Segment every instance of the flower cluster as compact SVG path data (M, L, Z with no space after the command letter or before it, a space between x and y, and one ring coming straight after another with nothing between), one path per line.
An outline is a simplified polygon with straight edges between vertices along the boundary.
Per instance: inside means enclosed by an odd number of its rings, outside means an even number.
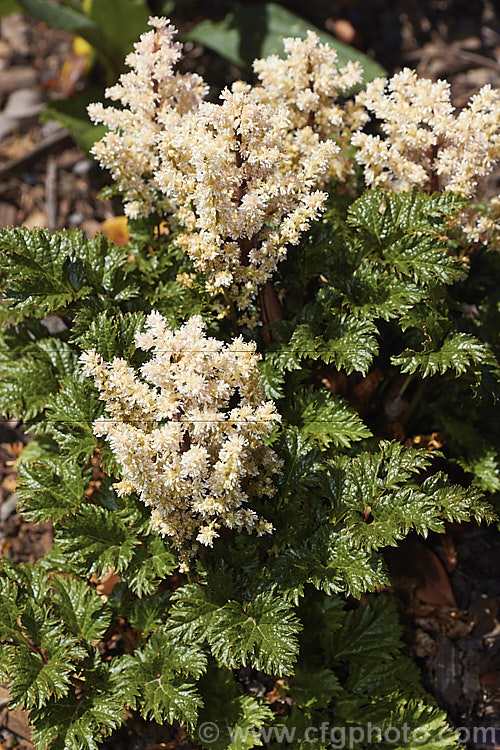
M122 480L116 486L119 494L137 492L144 503L152 508L152 524L161 534L169 535L184 561L188 562L200 544L210 546L222 527L262 534L271 532L273 527L248 506L253 497L271 497L276 492L271 478L281 467L280 459L264 442L280 418L272 401L265 401L259 382L255 345L238 338L227 344L205 335L202 317L193 315L178 331L169 331L162 316L154 311L148 316L146 332L136 336L136 346L152 353L152 358L141 367L140 375L121 358L107 363L93 351L83 354L81 359L85 373L92 377L106 407L107 415L94 423L95 434L106 438L122 468Z
M261 285L267 281L286 254L286 246L297 242L311 220L319 216L326 194L315 189L319 176L325 173L331 154L336 148L333 142L311 141L308 154L299 165L291 166L286 145L286 135L289 124L284 112L255 102L248 88L222 92L220 104L204 103L195 111L185 116L174 133L164 132L159 142L161 165L155 176L164 193L173 197L178 208L177 217L183 229L177 240L192 260L196 269L206 274L208 292L215 293L226 287L240 309L245 310Z
M102 166L107 167L125 195L125 212L131 217L157 210L175 215L181 229L178 241L193 262L196 271L204 273L209 293L224 291L245 311L286 254L287 245L296 243L311 221L319 216L326 196L320 189L329 177L347 175L346 161L335 140L346 144L348 130L363 124L365 115L362 107L341 108L337 101L340 93L361 81L360 67L353 63L337 71L335 51L320 42L312 32L305 41L289 39L284 42L288 57L283 61L274 56L255 63L262 84L254 87L237 81L231 91L225 90L218 105L204 101L205 87L200 76L173 72L182 52L179 43L173 41L174 29L163 19L151 18L155 30L144 34L127 61L132 70L106 93L123 104L124 109L92 105L89 112L94 121L105 123L111 131L93 149Z
M101 164L109 168L125 199L125 209L128 216L146 215L156 210L176 221L176 241L186 253L211 294L223 293L228 303L237 305L247 323L256 322L251 304L286 255L288 246L296 244L313 219L320 217L326 197L323 187L333 178L347 185L355 173L352 146L359 148L355 158L363 166L366 183L400 191L416 186L429 190L448 189L472 197L480 177L489 173L500 156L500 95L486 85L457 116L451 103L448 83L419 79L409 68L389 79L375 79L354 100L343 97L363 80L358 62L337 68L337 53L310 31L305 39L284 39L285 59L273 55L253 63L259 82L254 87L240 81L222 92L219 103L205 102L206 86L199 76L174 71L182 55L180 43L174 41L175 29L164 19L150 18L153 30L143 35L126 61L131 69L106 95L122 104L124 109L91 104L90 117L109 126L108 134L93 149ZM380 121L382 136L362 132L370 113ZM182 274L177 280L192 283L192 275Z
M339 100L351 90L362 83L362 69L359 62L348 62L344 68L337 68L337 53L330 45L321 43L317 34L309 30L306 39L284 38L285 59L281 59L276 55L254 61L254 69L262 85L254 87L253 94L257 101L276 107L276 102L285 108L289 122L287 145L299 165L308 152L316 136L325 141L329 141L333 138L338 147L330 156L327 177L344 180L353 173L353 160L344 153L349 146L352 132L362 127L368 119L365 108L350 98L341 104Z
M486 85L470 100L469 105L456 116L450 100L450 88L447 82L416 78L416 73L408 68L389 80L377 79L368 84L356 99L379 119L385 138L360 132L354 134L352 144L360 148L356 158L363 167L366 182L370 185L377 185L393 190L405 190L415 186L431 190L446 189L471 197L475 192L479 178L490 173L496 161L500 160L500 93Z
M498 195L488 200L486 208L482 207L472 206L460 216L461 225L467 240L472 243L479 245L487 241L491 245L498 244L500 237L500 196Z
M88 109L90 118L95 122L105 124L109 130L103 139L95 144L92 151L102 166L110 170L113 179L124 196L126 214L134 218L140 215L148 215L155 208L167 212L172 209L168 197L160 194L154 174L159 164L157 143L159 135L165 130L173 131L184 114L196 108L205 95L207 88L200 76L191 73L181 74L173 70L182 55L182 44L173 41L176 31L165 19L153 17L148 21L154 30L144 33L124 62L132 69L120 77L119 82L105 92L107 97L122 104L125 108L105 107L100 103L91 104Z

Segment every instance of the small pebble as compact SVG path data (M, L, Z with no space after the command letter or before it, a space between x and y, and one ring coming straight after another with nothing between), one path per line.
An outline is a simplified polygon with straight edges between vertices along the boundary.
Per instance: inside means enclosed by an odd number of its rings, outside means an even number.
M42 91L37 88L23 88L13 91L9 96L3 113L10 118L19 121L24 121L38 117L44 106L45 101L45 97Z
M68 221L70 226L75 227L80 226L84 218L82 214L78 212L74 212L68 217Z
M51 315L41 320L42 323L47 329L51 334L56 334L65 331L68 327L64 321L58 316L54 315Z
M4 523L14 512L19 502L19 498L15 494L11 494L5 499L0 507L0 522Z
M88 159L79 159L74 165L72 170L75 175L81 177L86 176L91 169L93 165L93 161Z

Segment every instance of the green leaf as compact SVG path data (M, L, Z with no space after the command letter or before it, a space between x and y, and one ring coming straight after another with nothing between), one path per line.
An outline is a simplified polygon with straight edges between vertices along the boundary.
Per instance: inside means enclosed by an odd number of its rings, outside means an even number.
M81 376L73 374L62 381L59 392L49 397L46 404L46 430L58 443L66 458L85 461L89 460L93 455L99 443L93 434L93 422L103 413L103 405L91 383L87 380L82 380Z
M460 195L447 191L430 195L416 188L412 190L399 193L387 193L379 188L371 188L364 191L361 197L352 203L347 212L347 223L358 230L364 238L369 237L375 239L378 245L382 246L392 239L409 233L424 234L436 237L445 230L448 220L465 207L466 201Z
M37 416L45 407L48 396L57 390L58 383L50 364L31 356L16 361L0 363L0 407L2 414L19 418L22 414L25 420L29 420Z
M267 398L277 400L283 397L284 393L283 388L285 379L284 374L274 367L270 361L262 361L259 365L261 383L263 384L265 394Z
M135 530L130 530L127 525L117 512L86 503L81 505L79 512L66 520L63 533L59 541L62 549L69 555L86 565L90 574L101 576L111 568L118 572L124 571L130 563L134 554L134 548L141 543Z
M399 355L392 357L391 362L400 367L403 373L413 373L419 370L423 378L438 374L442 374L452 368L457 374L461 375L481 365L491 361L491 353L488 347L473 335L457 332L447 337L439 349L430 349L426 347L420 352L405 350Z
M360 661L351 663L346 689L351 692L363 692L369 695L383 695L394 690L394 685L411 685L414 692L417 688L420 676L418 667L406 656L399 655L388 659Z
M86 9L88 16L105 35L106 40L113 55L120 65L127 55L132 49L133 45L148 28L149 10L144 0L139 2L132 0L87 0Z
M387 262L391 266L395 273L408 277L417 282L428 284L430 279L449 284L463 276L463 267L459 260L447 254L445 246L434 238L425 236L421 237L410 234L394 241L383 254Z
M489 523L496 521L496 516L490 504L486 502L480 490L473 486L467 489L459 485L452 485L447 482L447 479L441 472L429 477L422 483L421 488L435 504L444 518L448 521L462 522L474 520L478 523L482 521Z
M352 315L338 314L338 310L328 309L323 312L327 320L315 322L299 322L288 342L281 345L276 351L269 354L267 359L279 370L295 370L300 368L302 359L321 360L328 364L334 364L337 369L345 369L348 375L355 370L365 374L378 351L377 328L371 321L358 319Z
M151 718L160 723L179 721L193 727L197 720L199 707L203 704L201 698L192 682L186 682L186 676L200 677L206 669L206 658L203 652L193 646L173 643L167 633L157 633L152 636L143 650L134 654L133 672L141 693L141 713L146 718Z
M91 642L96 642L100 640L108 627L111 613L106 608L102 601L94 591L90 589L86 581L70 578L63 578L57 575L53 580L52 584L56 592L53 602L58 614L64 622L65 626L70 633L76 637Z
M168 628L176 640L185 638L195 642L208 641L214 657L226 666L233 668L247 665L276 674L283 674L290 671L297 655L298 648L296 635L300 628L289 604L269 592L260 594L248 602L223 599L221 592L215 593L205 585L190 584L181 588L173 597L175 603L171 611Z
M348 695L338 700L335 707L337 731L336 738L342 742L342 737L357 736L363 741L363 737L370 740L369 746L388 750L396 746L401 750L416 750L420 747L430 750L434 748L454 750L458 750L457 737L447 724L445 713L418 696L419 689L417 685L410 688L406 687L405 692L395 689L389 693L385 692L365 695Z
M9 680L15 655L15 648L12 644L4 643L0 652L0 680L3 682L7 682Z
M14 228L0 230L0 269L2 293L9 306L2 314L17 321L26 316L40 319L49 314L60 313L68 314L68 305L83 302L90 294L100 297L101 302L116 307L117 302L136 296L137 292L134 286L126 282L125 275L129 270L127 262L128 252L126 248L114 245L102 235L96 235L90 240L83 232L63 230L54 234L45 229Z
M499 452L492 446L480 446L478 450L473 451L471 456L457 458L457 463L465 470L471 472L474 476L474 481L481 490L494 493L500 491L500 459Z
M57 445L51 438L42 435L35 437L26 445L21 454L16 461L15 467L19 470L22 465L30 465L38 461L43 461L46 459L55 459L59 453Z
M299 427L301 434L315 442L322 448L328 448L330 445L348 447L354 442L372 436L370 430L365 426L357 413L340 397L331 396L326 390L317 391L312 388L308 388L296 394L290 404L286 406L285 415L289 422Z
M161 582L175 571L178 565L167 541L155 533L148 538L147 542L136 548L132 559L124 576L131 590L139 597L153 593Z
M84 492L91 478L91 473L89 469L82 469L76 462L70 461L62 462L58 459L45 459L31 464L22 463L19 472L19 484L17 493L24 506L23 514L27 519L37 523L49 520L57 521L66 516L76 513L80 505L85 499Z
M345 530L332 536L327 564L323 566L317 565L312 568L311 581L315 587L329 594L344 592L348 595L359 599L363 593L377 591L390 585L390 578L384 561L380 556L370 551L370 544L365 545L368 549L359 548L353 534Z
M321 454L302 433L295 429L288 429L284 433L278 446L279 451L285 461L280 481L280 492L284 497L289 493L294 493L302 486L307 487L316 481L316 477L322 466Z
M394 545L412 530L426 537L429 531L444 532L444 520L452 517L451 506L454 498L454 518L458 520L469 504L464 498L467 494L466 490L461 494L447 486L441 497L434 491L428 491L425 482L421 485L411 477L427 467L433 454L427 451L407 448L396 442L381 441L380 452L363 452L351 459L343 457L337 460L338 480L334 490L334 497L339 504L347 509L343 515L348 517L347 527L351 545L369 552L388 545ZM449 508L445 501L451 491Z
M446 713L437 707L426 704L423 700L415 699L404 701L400 699L390 714L384 719L383 727L394 727L403 731L405 726L409 728L408 739L400 746L406 750L456 750L463 746L458 743L458 737L446 721Z
M97 750L104 737L123 723L124 707L120 696L103 690L101 685L89 685L82 699L70 694L64 699L51 701L46 707L30 716L33 727L32 738L38 747L49 750Z
M287 673L295 660L298 650L296 635L299 629L299 625L288 604L269 593L258 594L252 601L242 604L235 602L228 602L217 614L212 625L208 639L214 656L227 666L232 667L249 664L258 669L278 674Z
M146 662L149 663L155 658L160 658L166 663L173 672L199 678L206 671L207 661L206 653L194 645L188 644L179 645L173 642L168 633L162 632L158 632L152 636L148 643L144 653Z
M299 663L294 675L290 682L290 695L300 708L310 708L315 707L322 709L329 705L332 699L342 691L342 687L338 678L332 670L324 666L312 665L304 665Z
M109 361L116 357L123 358L132 361L137 354L135 343L135 335L142 331L144 323L144 313L128 313L122 314L115 311L105 311L98 314L84 334L77 339L77 343L82 350L95 350L104 360Z
M269 722L272 717L272 713L269 707L264 704L260 703L250 695L242 695L237 699L238 709L239 709L236 721L228 730L230 742L223 746L230 750L250 750L251 748L263 746L263 742L259 730L263 728L266 722Z
M76 353L64 342L56 338L44 338L13 351L8 351L9 336L4 336L0 344L0 410L4 415L21 416L26 420L31 420L42 412L50 395L59 389L59 380L67 374L74 371L77 359Z
M19 594L19 600L31 607L39 607L39 603L43 602L49 588L47 572L42 569L39 565L23 564L15 564L5 558L0 558L0 570L4 579L14 583L15 587L13 594L17 590ZM38 636L33 636L36 641Z
M357 371L365 375L378 351L379 345L377 339L378 330L372 322L367 320L361 320L349 315L340 315L332 320L327 326L324 335L325 342L319 345L317 351L320 359L328 364L332 364L338 369L344 369L347 374Z
M22 13L23 9L20 5L16 0L0 0L0 17L4 17L9 15L13 13Z
M0 586L0 636L6 641L9 639L16 643L22 642L18 621L24 609L22 605L18 600L18 584L13 582L6 577L4 567L1 567Z
M75 670L75 661L86 656L86 651L80 647L74 639L59 632L56 638L47 638L42 641L40 652L35 651L26 646L20 646L17 651L10 685L12 697L11 707L18 707L23 704L26 709L35 708L39 709L48 704L52 697L61 698L69 693L71 681L71 675Z
M200 712L199 725L200 729L207 722L215 724L218 730L217 735L212 738L204 737L202 732L197 733L201 745L209 750L248 750L262 745L262 740L259 734L259 729L272 720L273 716L269 706L258 701L249 695L240 695L233 677L229 670L209 662L207 674L200 680L200 689L204 702L204 706Z
M95 88L86 88L84 92L70 99L54 99L42 112L40 118L41 122L55 121L70 132L77 144L88 153L97 141L102 139L106 131L106 127L102 125L96 125L90 121L87 112L87 108L90 103L101 101L104 97L104 90Z
M349 207L347 223L354 228L366 252L372 247L376 249L379 263L390 267L393 272L426 285L433 279L448 284L463 276L464 269L461 262L449 254L446 239L443 235L448 220L464 207L463 198L452 193L428 195L417 190L409 192L387 194L378 188L365 191L362 196Z
M141 633L143 638L147 638L159 628L164 623L164 616L168 606L168 601L170 597L170 592L159 591L154 594L134 601L133 602L127 617L130 624L136 631ZM117 605L121 607L121 600Z
M185 683L177 684L160 674L147 681L143 685L144 698L142 711L145 718L153 719L160 723L172 723L176 719L189 726L193 726L197 719L197 709L201 702L194 685Z
M266 3L265 5L239 4L221 21L215 22L206 18L184 35L184 39L198 42L210 48L240 67L250 69L254 58L265 57L274 54L283 55L283 37L293 37L306 38L308 30L316 31L321 42L329 45L337 51L339 66L344 66L349 60L359 60L362 64L365 82L386 74L384 69L368 57L313 26L282 6L274 3Z
M407 277L399 278L394 274L388 275L384 267L367 259L353 272L342 286L346 296L346 304L356 317L363 319L377 319L390 320L396 318L400 318L402 314L408 313L419 303L423 302L427 295L425 289L413 282Z
M379 596L368 600L366 606L347 612L344 621L342 628L333 634L329 647L330 654L335 662L346 662L369 661L376 657L380 659L388 659L391 653L402 647L402 642L400 638L402 630L399 624L394 599L386 596Z

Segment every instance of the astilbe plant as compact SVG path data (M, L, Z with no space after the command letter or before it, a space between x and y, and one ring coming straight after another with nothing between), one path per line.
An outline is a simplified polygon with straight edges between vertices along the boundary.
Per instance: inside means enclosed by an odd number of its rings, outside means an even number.
M477 185L498 159L499 95L485 87L462 114L453 115L446 84L422 81L406 70L390 81L375 81L353 99L348 92L363 80L356 65L338 71L334 53L311 33L306 40L285 40L285 57L256 61L257 85L238 82L215 103L204 102L206 86L198 76L174 71L182 52L167 21L151 18L152 27L127 60L132 69L109 93L124 109L92 107L92 116L110 129L94 150L121 190L132 237L127 248L79 232L9 229L0 232L1 267L0 412L21 417L33 438L18 461L21 512L32 522L53 521L55 546L33 566L2 559L0 570L0 671L9 684L13 703L29 710L35 745L42 750L93 750L134 711L148 721L183 724L197 745L217 749L331 747L341 731L378 729L356 747L390 747L394 729L403 731L400 747L454 748L458 742L444 715L419 684L418 671L404 653L394 601L382 592L390 583L383 551L411 534L443 533L448 521L493 520L491 501L500 488L499 451L492 413L498 393L498 223ZM441 432L443 452L416 447L412 435ZM247 690L252 676L273 689L274 704ZM381 122L381 136L362 132L372 111ZM105 596L97 584L112 574L116 585ZM58 328L47 327L47 316L59 316Z

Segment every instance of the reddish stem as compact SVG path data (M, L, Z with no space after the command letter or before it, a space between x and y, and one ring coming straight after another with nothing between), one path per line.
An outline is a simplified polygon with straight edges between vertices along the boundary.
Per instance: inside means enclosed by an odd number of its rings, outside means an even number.
M313 130L315 129L315 113L311 110L308 115L307 125ZM310 77L313 71L311 62L308 56L307 73ZM308 88L314 93L314 82L312 78L309 78Z
M435 192L439 190L439 176L433 165L438 153L439 149L439 144L434 144L431 148L428 153L431 164L431 168L429 176L428 185L428 189L430 193Z
M179 449L179 453L183 453L189 450L191 446L191 438L188 430L186 430L183 435L180 445ZM176 421L181 421L183 415L183 411L179 410L172 418Z
M269 343L280 340L277 333L268 329L268 324L279 321L284 319L283 311L275 290L271 281L267 281L259 290L259 302L262 321L264 325L263 334L265 342Z

